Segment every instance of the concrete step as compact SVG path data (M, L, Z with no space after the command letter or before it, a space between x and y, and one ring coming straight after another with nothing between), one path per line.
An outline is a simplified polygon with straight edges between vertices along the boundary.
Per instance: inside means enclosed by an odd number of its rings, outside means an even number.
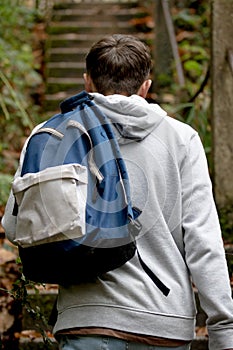
M49 48L60 48L58 47L65 48L75 48L73 47L80 48L89 47L96 41L102 38L103 34L102 33L98 34L92 33L91 34L87 33L78 34L74 33L65 33L67 34L54 35L50 35L49 40L49 44L50 44Z
M49 51L49 59L48 57L47 62L46 66L51 62L81 62L85 63L85 57L89 49L88 47L79 48L73 47L75 48L63 48L57 47L59 48L51 48Z
M48 50L55 48L79 48L84 49L82 48L86 47L90 48L91 45L103 37L103 33L97 33L84 33L80 34L74 33L68 33L57 35L50 35L49 44L49 48ZM148 34L137 32L134 34L142 40L148 42L148 40L154 40L154 34L152 33ZM105 33L104 35L116 33L113 26L111 29L111 32ZM121 30L121 34L123 34L122 32Z
M88 0L90 1L84 0L79 0L81 1L73 0L75 1L69 0L58 0L57 2L56 0L53 9L53 11L60 10L73 9L77 9L81 8L86 9L91 11L95 11L96 8L104 6L107 7L117 6L121 6L121 8L128 8L138 6L138 1L136 0L126 1L128 0L109 0L111 1L103 0L104 1L98 0Z
M84 83L83 78L75 78L77 77L71 78L63 78L50 77L52 78L48 78L48 87L47 91L46 98L50 98L54 100L56 97L57 99L57 93L64 91L66 91L68 95L69 94L75 92L73 93L78 93L81 86L81 89L85 88L84 87ZM56 94L55 98L54 96L53 98L52 94Z
M55 114L59 113L61 111L60 110L59 106L62 101L67 98L70 97L76 93L81 92L84 88L78 90L78 91L74 88L73 92L72 90L59 91L59 93L55 94L46 94L45 96L45 100L43 103L43 107L48 117L48 118Z
M133 17L137 17L148 16L148 12L145 7L139 7L135 5L133 8L128 6L124 8L120 5L115 5L108 6L105 4L97 7L97 6L91 8L89 7L85 7L83 3L82 5L75 8L70 7L65 9L59 10L53 10L53 14L51 20L53 22L58 22L56 21L63 22L72 21L76 22L85 18L91 17L97 22L105 21L108 17L116 19L120 21L130 21Z
M84 72L85 72L85 61L81 62L75 61L77 62L48 62L47 65L47 69L49 73L49 77L61 78L65 77L66 79L71 78L82 77Z
M137 32L136 27L135 29L129 21L129 23L124 21L118 22L113 16L111 21L110 17L108 21L96 21L96 19L91 18L85 21L59 22L51 22L49 30L49 34L53 35L58 34L74 33L79 34L88 33L92 34L93 33L98 33L102 34L102 36L109 32L116 33L118 32L130 34ZM92 26L88 25L90 20L92 21Z

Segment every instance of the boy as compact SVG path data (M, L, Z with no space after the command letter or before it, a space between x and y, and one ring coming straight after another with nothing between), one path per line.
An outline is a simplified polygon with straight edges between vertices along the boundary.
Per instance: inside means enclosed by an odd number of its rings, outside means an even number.
M93 95L94 101L107 116L112 123L129 173L133 205L141 209L142 233L136 244L144 261L171 290L167 297L163 295L141 268L137 255L121 267L105 274L95 282L72 285L66 288L60 287L57 305L58 317L54 329L54 333L62 350L91 350L104 349L108 350L139 349L189 349L195 330L195 306L192 283L197 287L201 304L208 317L209 349L214 350L233 349L233 305L227 267L219 223L214 202L205 154L197 132L188 126L171 118L157 104L148 104L145 99L151 84L150 76L151 60L149 49L137 38L124 35L115 35L104 38L93 45L86 58L85 90ZM13 241L10 226L10 204L8 203L3 223L8 238Z

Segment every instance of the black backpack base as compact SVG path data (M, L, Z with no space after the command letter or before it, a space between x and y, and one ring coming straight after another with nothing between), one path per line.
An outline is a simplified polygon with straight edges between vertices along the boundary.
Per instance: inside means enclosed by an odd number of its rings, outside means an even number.
M73 244L74 240L70 242L70 247L68 250L64 250L64 240L63 242L49 243L43 245L24 248L19 247L19 253L23 268L23 272L26 278L38 282L44 281L44 283L55 284L59 284L63 286L87 282L91 282L103 274L111 270L113 270L123 265L135 255L136 249L136 245L134 241L122 246L113 246L112 248L92 247L84 245ZM67 240L66 246L69 244Z

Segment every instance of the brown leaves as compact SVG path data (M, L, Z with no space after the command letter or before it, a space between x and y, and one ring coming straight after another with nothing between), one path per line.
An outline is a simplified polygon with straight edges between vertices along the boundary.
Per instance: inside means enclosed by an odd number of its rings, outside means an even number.
M14 261L15 261L16 257L17 257L15 253L5 249L6 248L0 248L0 265L3 265L9 262Z
M19 339L20 338L24 338L33 340L39 338L41 338L41 333L36 331L37 330L24 330L21 332L16 332L15 334L15 338ZM46 336L50 338L54 337L53 336L51 332L46 332Z
M13 317L15 316L10 313L10 310L12 302L12 298L8 295L9 296L4 296L0 297L0 333L2 334L4 333L13 326L15 318Z

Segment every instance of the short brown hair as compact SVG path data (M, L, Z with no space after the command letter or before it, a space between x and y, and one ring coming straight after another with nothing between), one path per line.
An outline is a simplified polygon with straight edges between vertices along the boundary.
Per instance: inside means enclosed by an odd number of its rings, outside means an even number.
M92 46L86 57L86 65L87 73L91 78L98 92L103 94L110 93L123 93L129 95L136 94L141 85L149 76L151 68L151 56L149 48L140 40L134 36L128 35L114 34L116 35L107 36L100 40Z

